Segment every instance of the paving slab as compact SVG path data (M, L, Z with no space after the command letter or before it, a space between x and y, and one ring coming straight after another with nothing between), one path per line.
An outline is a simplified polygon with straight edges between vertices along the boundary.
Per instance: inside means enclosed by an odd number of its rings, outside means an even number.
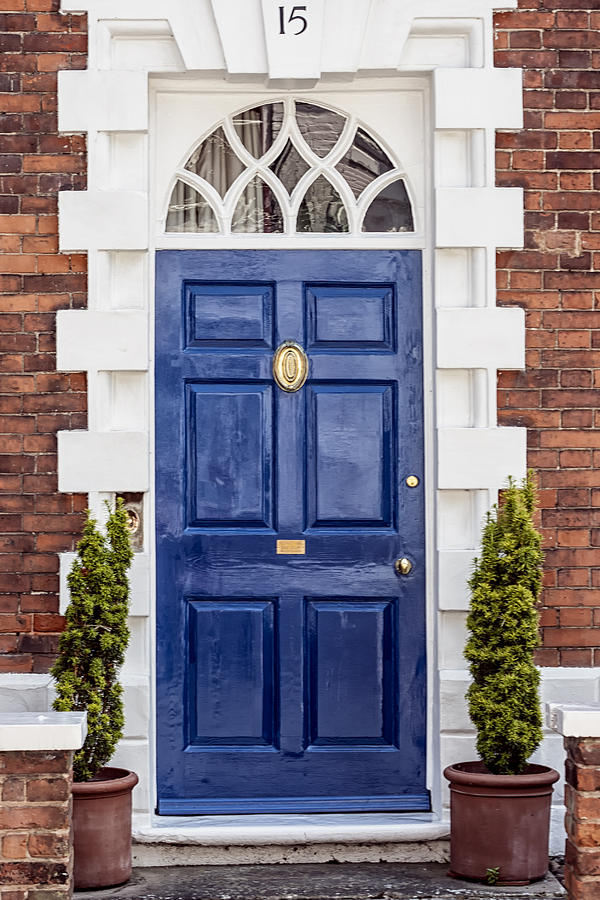
M525 887L493 887L475 884L448 877L446 864L345 863L335 864L319 864L155 867L134 869L131 881L121 887L87 892L76 892L74 900L502 900L529 900L557 898L565 899L565 890L550 872L544 880Z

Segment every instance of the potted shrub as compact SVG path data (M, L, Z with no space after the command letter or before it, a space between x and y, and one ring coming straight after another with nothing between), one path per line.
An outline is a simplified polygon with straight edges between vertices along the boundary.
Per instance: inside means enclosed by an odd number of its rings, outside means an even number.
M77 889L106 887L126 882L131 874L131 792L138 780L137 774L107 765L123 732L124 721L122 691L118 676L129 638L127 622L129 593L127 572L132 559L128 530L128 515L119 497L114 510L107 506L109 514L104 535L88 512L84 529L68 579L70 603L66 613L66 627L60 639L58 657L52 671L56 684L57 696L53 707L57 710L86 710L88 731L84 747L74 755L73 812L74 846L74 882Z
M548 870L548 841L552 785L560 777L553 768L526 763L542 740L539 675L532 658L539 641L537 605L541 586L542 563L541 538L532 521L537 501L532 472L520 486L510 479L508 489L504 492L501 506L488 513L483 532L481 552L469 582L471 601L467 625L470 633L465 651L473 680L467 692L469 714L477 730L477 749L481 761L458 763L445 769L451 792L451 874L463 878L505 884L525 884L543 877Z

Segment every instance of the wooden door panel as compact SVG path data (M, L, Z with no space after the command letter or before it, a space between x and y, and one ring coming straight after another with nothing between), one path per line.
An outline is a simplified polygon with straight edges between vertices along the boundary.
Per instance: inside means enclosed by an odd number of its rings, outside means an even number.
M188 670L189 730L188 745L240 747L273 745L276 726L275 637L275 601L240 598L238 599L188 599L189 621L189 663Z
M416 251L160 251L157 256L156 402L157 629L157 729L158 811L165 814L349 810L420 810L430 808L425 782L425 669L422 332L420 254ZM280 343L291 340L305 346L309 361L308 382L294 394L279 389L272 376L273 354ZM394 559L404 554L414 561L413 573L401 580L394 571ZM406 486L409 473L420 477L417 491Z
M395 654L396 600L351 597L351 598L307 599L308 688L309 692L310 741L312 746L357 748L370 746L393 745L397 743L395 710L397 703L394 675L396 663Z
M394 334L393 320L394 308L394 293L389 286L369 287L362 285L327 286L308 284L306 290L308 347L315 350L324 349L344 350L358 348L388 352L393 350Z
M273 387L254 382L245 384L187 384L187 421L188 523L190 527L265 527L272 528L273 405Z
M273 337L273 287L269 285L251 284L192 284L186 286L186 349L204 349L209 347L224 348L272 347Z
M395 499L393 454L395 407L392 385L364 384L312 384L306 393L309 412L307 417L308 499L307 528L350 527L354 530L372 527L391 527L393 519L393 504Z

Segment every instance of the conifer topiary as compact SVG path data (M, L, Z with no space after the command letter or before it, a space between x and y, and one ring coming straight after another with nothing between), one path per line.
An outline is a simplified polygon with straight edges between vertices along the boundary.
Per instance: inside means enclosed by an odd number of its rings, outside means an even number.
M471 604L467 624L470 634L464 653L470 664L472 683L467 693L470 717L477 729L477 750L488 770L495 774L520 774L542 739L539 687L540 675L533 662L533 653L539 642L536 603L540 595L543 556L540 535L532 522L537 497L531 471L520 487L511 478L501 505L488 514L482 537L481 556L475 560L475 569L469 581Z
M118 497L114 511L107 503L109 515L106 525L106 534L102 533L88 511L84 529L68 579L71 600L66 613L66 627L60 638L58 657L52 671L56 684L57 695L53 708L60 711L87 710L87 738L82 748L74 755L74 779L79 782L91 780L110 759L122 734L124 722L122 691L118 676L129 640L129 632L127 623L129 592L127 572L132 560L128 529L128 517L122 500Z

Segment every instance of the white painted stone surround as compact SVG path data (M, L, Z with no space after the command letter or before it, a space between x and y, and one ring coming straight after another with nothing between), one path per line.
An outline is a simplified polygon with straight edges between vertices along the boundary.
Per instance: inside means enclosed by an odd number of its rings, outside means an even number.
M495 307L495 248L521 246L523 237L522 190L495 187L494 131L522 127L521 71L493 68L492 0L304 0L314 25L302 46L277 39L272 20L276 3L266 0L62 0L62 11L87 11L89 18L89 69L59 73L59 129L88 133L89 167L88 190L60 195L60 246L63 251L87 251L89 260L89 310L58 313L58 369L88 371L89 431L59 433L59 489L86 492L92 508L101 511L103 499L119 491L145 491L146 544L133 569L132 641L125 668L127 724L115 761L140 773L135 796L138 863L308 860L326 858L440 859L446 853L442 770L445 764L474 757L473 736L463 697L467 679L463 655L467 599L465 582L477 546L482 517L508 475L525 473L525 429L497 427L496 371L524 365L524 322L522 310ZM434 807L432 816L226 817L176 821L153 820L153 582L152 339L154 218L166 198L156 195L155 85L219 84L221 93L251 84L256 93L272 88L310 93L341 85L351 94L364 79L420 78L427 112L423 152L425 176L422 243L400 235L393 246L422 246L424 251L425 350L429 576L429 778ZM598 701L600 669L551 669L543 672L544 701ZM0 677L0 708L37 708L50 689L47 676ZM561 738L548 734L538 757L562 769ZM563 846L559 794L553 848ZM505 0L502 8L516 8L516 0ZM174 857L170 844L185 844ZM61 603L67 599L64 576Z

